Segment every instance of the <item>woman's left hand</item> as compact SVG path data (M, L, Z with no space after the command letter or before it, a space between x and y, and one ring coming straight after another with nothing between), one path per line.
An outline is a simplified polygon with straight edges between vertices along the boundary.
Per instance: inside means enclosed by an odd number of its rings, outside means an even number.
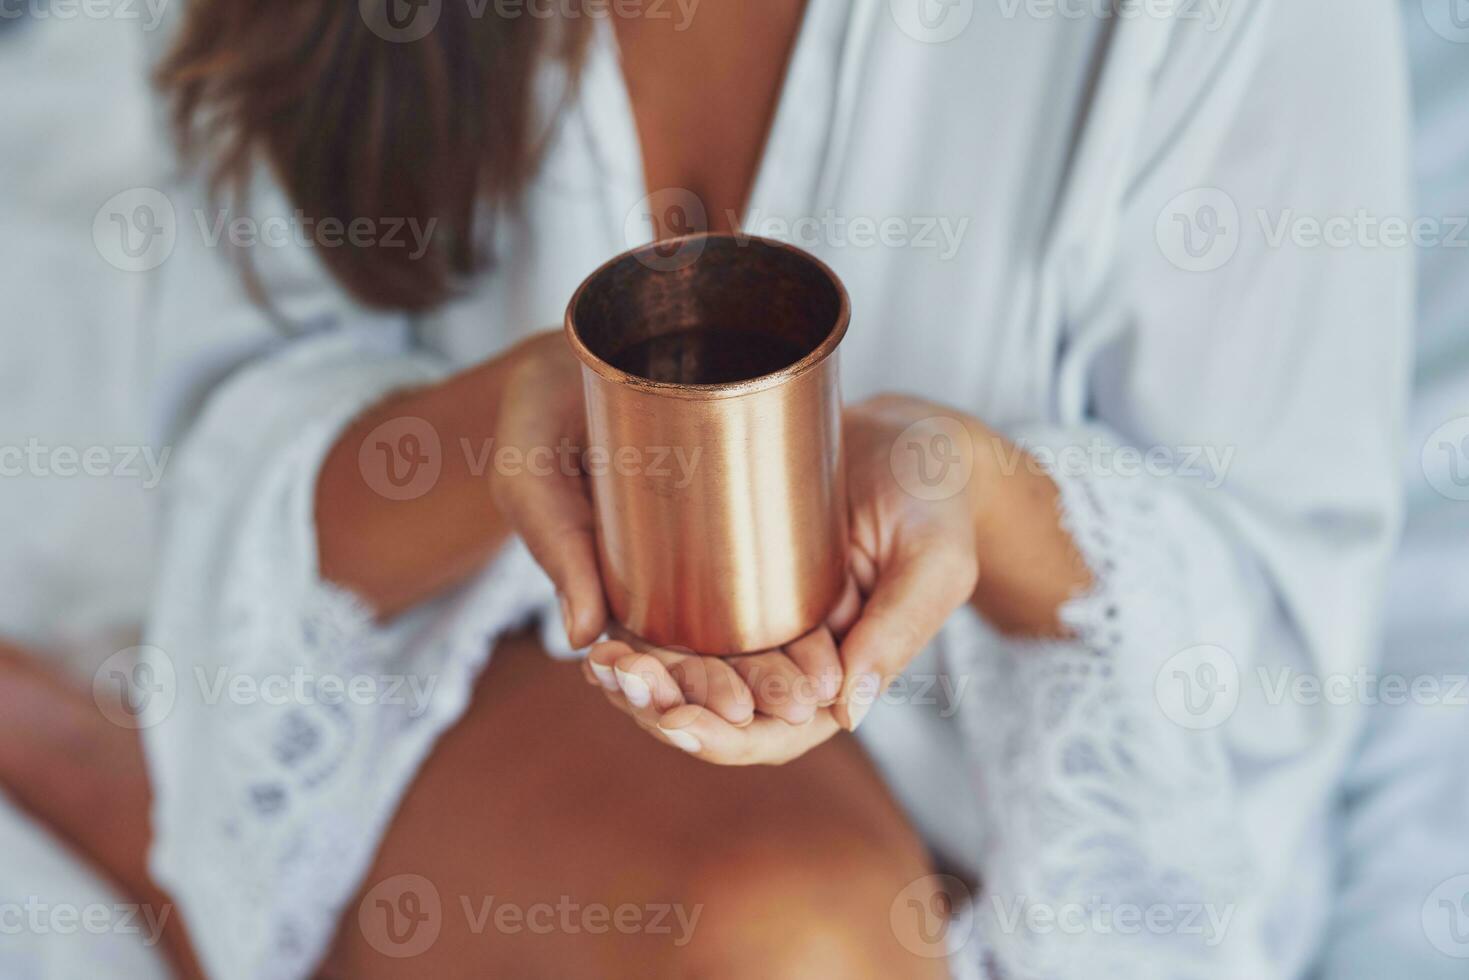
M712 762L725 764L782 763L799 756L843 728L853 731L881 692L929 642L949 616L972 596L979 577L976 520L982 487L974 446L988 432L978 423L933 403L902 396L884 396L850 407L843 416L850 513L850 579L847 592L827 624L837 639L844 674L839 695L832 704L816 706L804 720L757 713L747 725L732 724L717 711L684 696L689 685L679 682L659 657L639 656L623 643L613 641L594 648L589 658L588 679L595 682L590 663L636 671L651 694L642 705L630 705L621 693L608 690L609 699L659 738ZM689 670L689 655L683 654L678 671ZM709 673L728 674L711 664ZM741 695L760 707L747 690ZM799 655L801 640L790 648Z

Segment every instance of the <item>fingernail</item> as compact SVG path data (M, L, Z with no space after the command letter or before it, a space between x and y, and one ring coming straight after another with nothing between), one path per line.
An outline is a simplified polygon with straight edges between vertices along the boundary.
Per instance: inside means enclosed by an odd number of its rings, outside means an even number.
M651 702L651 690L645 681L636 676L618 669L614 671L616 679L628 701L635 707L640 708L647 707Z
M620 689L613 669L594 660L589 660L591 668L598 681L607 692L616 692Z
M659 731L663 733L673 745L686 752L695 753L701 750L702 746L699 740L687 731L676 729L666 729L659 726Z
M567 597L563 594L558 593L558 599L563 620L563 625L569 640L572 637L574 625L571 606Z
M880 690L881 680L875 673L864 673L855 678L847 702L850 724L849 731L855 731L867 715Z

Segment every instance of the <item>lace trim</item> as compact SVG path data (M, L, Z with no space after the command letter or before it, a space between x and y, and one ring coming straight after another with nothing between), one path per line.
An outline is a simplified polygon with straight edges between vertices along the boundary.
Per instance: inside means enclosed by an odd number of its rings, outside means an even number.
M1206 906L1224 916L1248 874L1239 834L1228 815L1236 811L1231 773L1224 747L1215 733L1186 730L1166 720L1153 697L1159 665L1186 642L1189 613L1184 556L1174 543L1188 537L1153 486L1135 481L1057 476L1063 523L1094 572L1094 588L1065 605L1061 617L1076 638L1068 641L1018 641L950 646L951 669L972 672L977 701L960 715L973 755L987 835L981 868L984 884L975 905L976 933L969 956L992 961L988 969L1000 977L1174 976L1218 957ZM1168 925L1132 924L1132 912L1172 917Z
M213 427L193 448L170 504L182 512L154 640L166 652L176 673L177 705L146 735L157 791L154 871L181 904L211 977L291 980L309 975L325 953L398 804L440 734L461 715L496 637L544 612L554 601L550 584L516 540L475 581L453 594L381 626L354 595L319 580L315 571L314 476L337 431L380 391L402 381L383 373L343 386L352 392L316 406L311 426L256 432L249 445L237 445L232 424Z

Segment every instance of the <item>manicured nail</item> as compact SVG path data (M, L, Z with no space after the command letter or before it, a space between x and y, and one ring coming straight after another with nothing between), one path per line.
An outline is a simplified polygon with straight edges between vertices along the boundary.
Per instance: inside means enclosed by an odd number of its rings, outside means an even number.
M825 704L833 703L840 693L842 677L839 671L826 671L821 676L819 683L820 700Z
M563 594L558 593L558 599L563 620L563 625L569 640L572 637L574 625L571 606L567 597Z
M849 731L855 731L867 715L873 703L880 692L881 680L875 673L864 673L855 678L847 702L850 724Z
M665 729L659 725L659 731L663 733L675 747L690 753L695 753L701 750L702 746L698 739L687 731L676 729Z
M613 669L594 660L588 660L591 668L598 681L607 692L616 692L620 689Z
M651 702L651 691L647 683L641 678L617 669L615 675L623 693L627 699L634 707L641 708L647 707Z

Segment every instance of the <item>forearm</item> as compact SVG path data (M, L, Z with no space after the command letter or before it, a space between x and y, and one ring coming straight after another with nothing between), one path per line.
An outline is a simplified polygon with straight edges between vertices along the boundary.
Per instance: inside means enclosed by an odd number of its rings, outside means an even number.
M1061 525L1059 492L1054 482L1021 449L999 435L975 423L971 425L975 454L973 478L977 553L980 559L980 576L971 604L997 629L1010 635L1058 636L1066 632L1058 613L1069 599L1091 587L1091 572L1067 530Z
M500 392L520 347L432 386L397 394L365 413L345 431L324 461L316 487L315 507L319 566L322 578L353 591L385 620L468 577L496 552L508 535L507 526L491 501L488 481ZM423 492L410 485L401 494L381 482L385 462L399 467L405 477L419 467L439 466L439 474ZM379 429L395 419L422 419L438 439L401 442L408 429ZM422 424L413 423L412 435L427 434Z

